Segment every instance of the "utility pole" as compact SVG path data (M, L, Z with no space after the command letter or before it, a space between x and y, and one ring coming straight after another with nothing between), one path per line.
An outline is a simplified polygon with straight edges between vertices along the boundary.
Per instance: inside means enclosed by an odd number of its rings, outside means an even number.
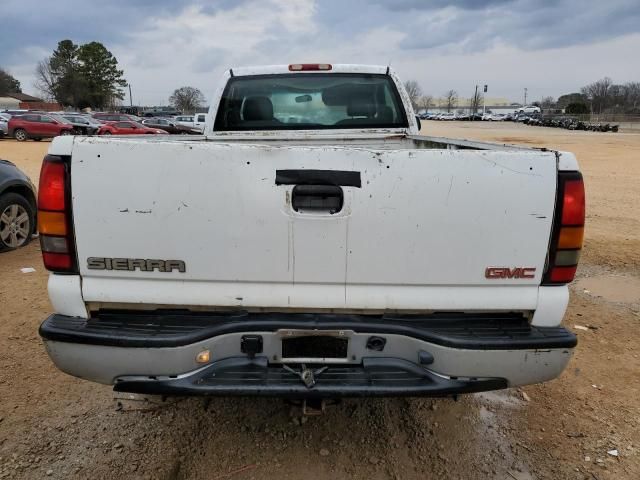
M472 102L472 108L471 117L471 121L475 120L474 116L476 112L477 108L477 99L478 89L478 85L476 85L475 88L475 93Z
M130 106L133 107L132 95L131 90L131 84L129 83L128 85L130 97Z
M486 107L486 98L486 94L488 90L488 86L486 83L484 86L484 93L485 95L483 95L483 119L484 119Z
M524 103L523 107L526 107L527 103L527 92L528 90L525 86L524 91Z

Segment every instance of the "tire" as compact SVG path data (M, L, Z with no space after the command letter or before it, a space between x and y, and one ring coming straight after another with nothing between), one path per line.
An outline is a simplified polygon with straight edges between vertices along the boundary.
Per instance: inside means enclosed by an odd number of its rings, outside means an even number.
M40 141L43 139L40 137L35 137L33 138L32 139L32 140L36 141Z
M111 132L109 131L105 131L101 134L104 135L111 135Z
M63 130L60 132L60 136L67 136L72 135L73 132L68 130Z
M30 203L21 195L14 193L6 193L0 197L0 252L11 250L22 247L28 244L35 229L35 213Z
M20 142L26 141L28 139L28 135L26 131L23 129L19 128L14 131L13 135L16 140Z

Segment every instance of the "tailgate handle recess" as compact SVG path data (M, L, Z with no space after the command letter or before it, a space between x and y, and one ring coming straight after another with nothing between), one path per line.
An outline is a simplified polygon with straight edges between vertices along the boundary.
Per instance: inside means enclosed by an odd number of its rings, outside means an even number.
M323 213L328 213L333 214L337 213L342 209L344 197L343 191L341 187L333 185L297 185L293 188L292 195L292 207L296 212Z

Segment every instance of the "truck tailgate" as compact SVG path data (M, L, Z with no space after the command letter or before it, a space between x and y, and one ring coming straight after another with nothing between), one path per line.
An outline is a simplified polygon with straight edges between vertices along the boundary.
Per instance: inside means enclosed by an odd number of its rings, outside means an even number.
M83 294L85 302L280 309L295 308L315 309L394 310L535 309L549 239L554 209L557 167L554 152L426 149L376 149L303 145L231 144L207 141L166 141L88 138L75 140L72 156L73 215ZM349 172L344 178L359 178L360 187L343 181L343 208L338 212L293 210L292 201L294 185L276 183L277 170L313 170ZM88 269L89 257L130 260L183 260L185 272L140 268L136 261L121 269ZM532 278L487 276L486 268L528 268Z

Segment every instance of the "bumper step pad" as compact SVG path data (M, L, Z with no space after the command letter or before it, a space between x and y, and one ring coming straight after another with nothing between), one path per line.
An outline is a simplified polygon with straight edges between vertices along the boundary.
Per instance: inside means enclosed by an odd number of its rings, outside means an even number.
M272 396L294 398L323 398L371 396L445 396L506 388L508 383L503 379L469 379L465 380L444 378L434 374L420 366L405 360L393 358L364 358L360 365L334 365L326 367L316 376L314 385L310 388L291 370L277 364L270 365L266 357L249 358L245 357L235 357L216 362L189 375L178 378L164 378L126 377L117 380L114 391L147 394L178 395L254 396Z

